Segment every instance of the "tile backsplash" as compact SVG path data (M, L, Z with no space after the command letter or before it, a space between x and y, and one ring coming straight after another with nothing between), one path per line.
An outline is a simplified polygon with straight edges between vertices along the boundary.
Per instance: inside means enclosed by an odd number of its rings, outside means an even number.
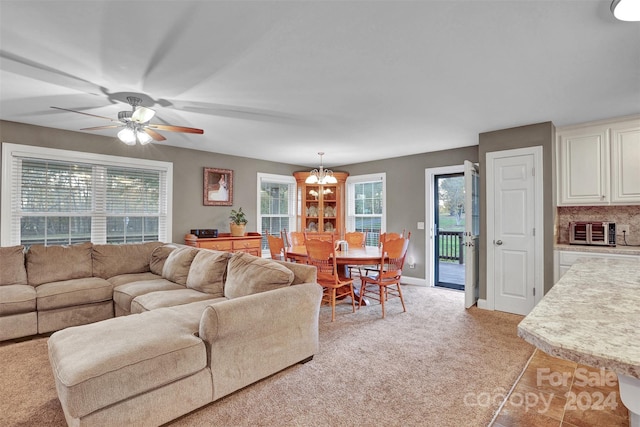
M573 206L571 207L558 207L556 222L558 228L557 237L557 243L564 244L569 244L569 222L574 221L601 221L614 222L618 224L628 224L630 229L625 241L629 245L640 245L640 206ZM621 236L617 235L617 245L622 246L624 243Z

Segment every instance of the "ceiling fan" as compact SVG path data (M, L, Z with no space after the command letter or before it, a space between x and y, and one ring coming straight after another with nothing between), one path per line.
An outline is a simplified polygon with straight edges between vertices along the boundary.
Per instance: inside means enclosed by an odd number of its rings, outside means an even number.
M149 123L156 113L155 110L142 106L142 100L134 96L127 96L127 101L132 107L132 111L120 111L118 114L118 119L114 119L106 117L83 112L59 107L51 107L51 108L78 113L89 116L108 120L117 124L93 127L80 129L81 130L98 130L125 127L118 132L118 139L128 145L135 145L138 141L141 145L145 145L154 140L159 142L167 139L155 130L187 133L202 134L205 132L201 129L179 126L156 124Z

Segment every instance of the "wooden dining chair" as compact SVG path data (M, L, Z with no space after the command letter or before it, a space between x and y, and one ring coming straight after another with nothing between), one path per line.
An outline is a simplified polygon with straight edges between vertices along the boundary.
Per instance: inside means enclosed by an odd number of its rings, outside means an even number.
M406 229L403 229L401 233L391 232L386 232L379 235L379 239L378 246L382 247L384 240L392 240L405 237ZM363 271L365 275L375 274L379 269L380 265L377 265L372 268L372 266L365 266L359 271L361 275ZM407 237L410 237L410 231Z
M387 239L383 242L381 260L378 271L375 275L361 277L361 285L359 295L359 309L361 305L363 298L367 297L380 302L382 309L382 318L385 318L385 302L391 297L396 297L400 298L404 313L406 310L400 283L402 275L402 271L409 243L409 237L405 238Z
M267 229L265 232L267 237L267 241L269 246L270 254L272 259L284 260L284 243L282 238L271 235Z
M323 240L310 238L305 243L307 254L307 264L317 267L317 281L323 288L322 304L326 304L330 305L332 310L331 321L335 321L335 309L337 300L344 297L350 297L353 312L355 312L355 298L352 279L340 279L338 273L334 240Z

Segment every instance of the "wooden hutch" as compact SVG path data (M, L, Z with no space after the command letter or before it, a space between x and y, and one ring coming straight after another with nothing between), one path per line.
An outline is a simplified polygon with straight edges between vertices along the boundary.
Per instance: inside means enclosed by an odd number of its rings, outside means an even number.
M334 172L333 176L338 180L337 184L308 184L304 182L310 174L309 172L294 172L294 176L297 183L297 226L298 231L315 232L334 232L337 238L344 236L345 228L345 183L348 176L347 172Z

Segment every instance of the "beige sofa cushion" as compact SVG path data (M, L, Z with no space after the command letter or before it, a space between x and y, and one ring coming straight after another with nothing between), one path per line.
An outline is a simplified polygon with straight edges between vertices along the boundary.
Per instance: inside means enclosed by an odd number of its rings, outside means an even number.
M0 247L0 286L13 285L27 285L27 276L24 258L24 246L20 245L18 246L4 247Z
M159 277L159 279L132 282L115 287L113 291L113 299L115 304L121 309L123 313L129 314L131 310L131 303L135 297L151 292L165 290L185 289L185 287Z
M37 286L46 283L88 277L92 277L92 245L89 241L81 244L48 246L40 245L32 245L26 253L26 260L28 283L33 286Z
M247 253L237 252L230 259L228 265L227 277L224 289L224 295L228 298L235 298L288 286L292 283L294 276L293 272L282 265L272 260L257 257Z
M34 312L36 309L36 289L32 286L24 284L26 285L10 285L0 286L0 316L6 316L21 313Z
M154 280L163 278L159 275L155 274L151 272L147 272L143 273L132 273L119 275L111 277L107 280L112 284L114 288L122 285L134 282Z
M194 258L190 267L186 283L187 287L206 293L222 297L224 294L224 278L227 267L228 261L231 255L230 253L226 252L207 250L200 250Z
M182 285L186 285L187 278L191 264L198 251L198 249L191 247L182 247L174 250L169 254L164 264L162 271L162 277L168 280Z
M145 243L115 244L106 244L94 245L92 253L93 263L93 276L100 277L106 279L118 275L129 273L141 273L150 271L151 253L163 243L159 242L147 242Z
M150 271L155 274L162 276L162 271L166 260L169 255L173 250L177 248L175 245L165 244L154 249L151 255L150 267Z
M37 300L37 307L39 311L68 307L78 306L97 302L108 301L112 299L113 288L111 283L104 279L96 277L85 278L46 283L41 285L36 288Z
M133 316L116 317L105 321L57 331L48 340L49 358L52 366L59 398L68 415L74 418L80 418L97 410L156 389L196 373L206 368L207 354L203 341L193 334L198 330L200 317L194 312L192 316L169 307L143 313ZM209 379L209 390L213 389Z
M218 297L192 289L184 288L185 289L162 291L157 291L141 295L133 299L131 306L131 314L139 313L165 307L172 307L206 300L210 302L217 300L227 300L221 295Z

